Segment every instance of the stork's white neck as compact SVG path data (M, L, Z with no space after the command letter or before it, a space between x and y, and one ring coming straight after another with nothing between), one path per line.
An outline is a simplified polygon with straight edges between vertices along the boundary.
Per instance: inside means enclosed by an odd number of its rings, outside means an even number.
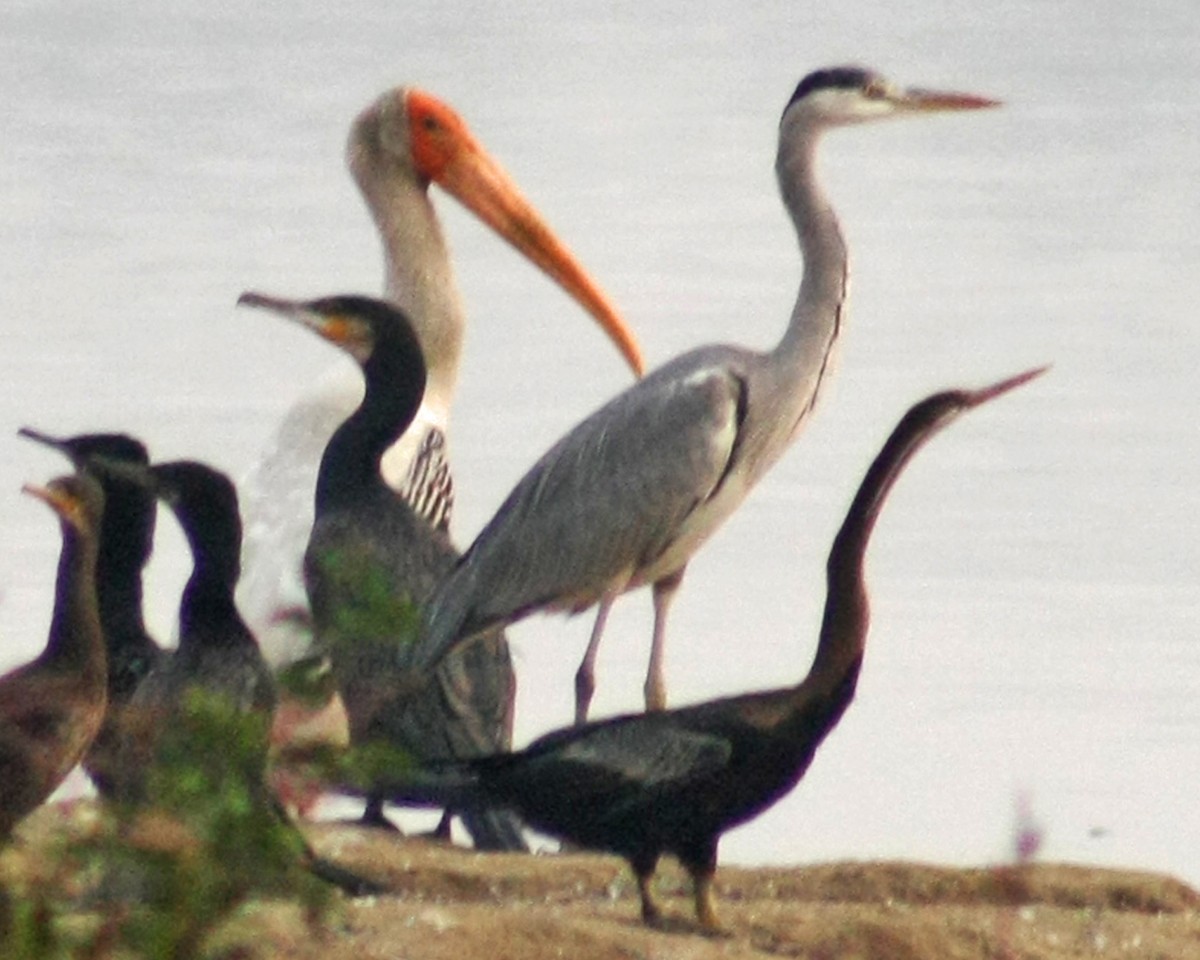
M399 490L406 485L413 460L430 431L438 431L446 436L448 423L448 410L431 408L426 399L413 421L405 432L385 453L381 463L381 472L386 483L394 489Z
M410 177L398 182L394 179L384 187L361 181L359 185L381 235L385 265L385 295L408 314L421 345L427 367L427 383L423 408L440 420L443 427L454 397L463 340L465 312L452 266L448 247L427 189Z

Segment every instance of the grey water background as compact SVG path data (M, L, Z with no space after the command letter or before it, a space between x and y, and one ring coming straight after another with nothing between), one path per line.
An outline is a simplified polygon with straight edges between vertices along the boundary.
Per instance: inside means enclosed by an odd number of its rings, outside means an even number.
M0 429L0 666L32 657L46 636L58 539L52 519L18 487L62 471L58 459L14 437L22 423L60 432L117 428L143 436L157 458L198 457L245 476L286 410L342 362L314 338L232 304L246 287L299 296L381 288L376 236L341 161L349 119L385 87L416 83L453 103L622 307L653 364L709 340L770 346L783 329L800 275L796 244L772 179L777 117L798 78L816 66L849 61L875 66L902 83L966 89L1005 99L1003 110L836 131L823 146L823 166L852 251L853 299L838 375L811 428L691 566L672 619L668 666L673 703L796 681L807 667L818 629L826 548L865 466L906 406L937 388L983 383L1049 361L1051 374L957 424L916 460L887 506L868 560L875 615L857 699L796 792L723 843L724 861L753 863L896 857L975 865L1009 858L1018 803L1027 801L1044 836L1040 857L1166 870L1200 884L1200 659L1196 524L1200 258L1200 19L1191 0L1142 4L1075 0L994 7L937 2L571 4L314 2L280 4L9 0L0 14L0 274L3 278ZM451 443L458 484L457 541L466 544L527 466L560 433L629 381L619 359L572 303L455 205L438 197L472 319ZM591 617L533 619L516 629L519 743L570 719L570 681ZM650 623L648 594L617 604L602 656L597 715L639 707ZM187 566L179 533L164 519L148 597L151 625L165 638Z

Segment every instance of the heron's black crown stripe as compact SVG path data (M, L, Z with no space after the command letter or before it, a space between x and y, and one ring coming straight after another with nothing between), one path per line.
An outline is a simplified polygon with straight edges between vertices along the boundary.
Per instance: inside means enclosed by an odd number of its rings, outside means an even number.
M798 84L792 96L785 107L784 112L794 103L817 91L825 89L854 89L864 86L872 77L872 72L857 66L840 66L817 70L805 76Z

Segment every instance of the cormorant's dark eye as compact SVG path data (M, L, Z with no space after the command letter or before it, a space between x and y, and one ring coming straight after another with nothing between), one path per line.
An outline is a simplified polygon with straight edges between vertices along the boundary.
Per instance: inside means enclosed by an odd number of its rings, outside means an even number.
M430 132L436 132L439 128L438 120L434 116L426 115L422 121L423 127Z

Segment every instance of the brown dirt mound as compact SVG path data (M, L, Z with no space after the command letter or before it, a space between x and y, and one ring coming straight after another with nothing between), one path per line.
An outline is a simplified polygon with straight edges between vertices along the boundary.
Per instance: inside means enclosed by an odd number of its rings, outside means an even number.
M347 825L321 824L305 828L320 853L384 884L386 895L339 903L320 925L312 926L293 905L256 903L245 909L224 941L252 945L216 952L240 960L612 960L691 960L792 957L808 960L1056 960L1068 958L1125 957L1141 960L1200 960L1200 895L1184 883L1158 874L1059 864L960 869L904 862L846 862L790 868L719 868L715 889L726 936L703 936L694 924L689 881L672 862L663 862L656 891L669 919L666 930L646 928L640 921L636 889L627 867L618 858L587 854L485 854ZM23 826L19 843L4 860L35 862L73 816L50 808Z
M672 920L668 931L649 930L639 922L636 890L626 867L616 858L586 854L540 855L482 854L340 826L316 826L310 834L323 852L386 883L393 894L347 905L325 941L277 955L330 960L404 957L545 960L552 958L717 958L802 957L811 960L978 960L1025 960L1105 956L1200 960L1200 894L1170 876L1058 864L962 869L907 863L840 863L791 868L720 868L716 889L727 936L712 939L695 932L687 877L672 864L664 864L656 890Z

